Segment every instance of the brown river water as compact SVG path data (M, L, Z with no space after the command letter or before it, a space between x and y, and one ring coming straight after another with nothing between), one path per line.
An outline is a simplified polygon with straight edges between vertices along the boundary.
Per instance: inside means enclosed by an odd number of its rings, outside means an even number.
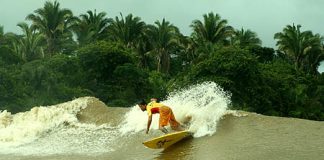
M179 100L179 96L172 96L166 103L172 104L177 119L182 123L189 114L192 118L189 124L189 129L194 133L194 137L182 141L165 150L155 150L144 147L141 142L163 134L157 130L157 115L153 121L151 131L147 136L144 131L146 124L146 113L139 110L137 106L129 108L120 108L108 107L99 100L93 97L84 97L60 104L46 107L36 107L29 111L16 114L11 114L5 111L0 112L0 160L87 160L91 159L98 160L122 159L139 160L147 159L166 160L280 160L324 160L324 122L305 120L299 119L267 116L246 112L229 110L225 99L207 98L212 104L206 103L203 108L195 107L196 101L187 100L186 106L193 105L184 109L175 102ZM218 92L216 97L220 96Z

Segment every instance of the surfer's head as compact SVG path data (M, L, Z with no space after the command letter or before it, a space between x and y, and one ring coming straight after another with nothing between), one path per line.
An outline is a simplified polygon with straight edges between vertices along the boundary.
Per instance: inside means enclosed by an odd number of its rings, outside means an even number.
M143 100L141 100L141 101L137 103L139 107L140 107L143 112L144 110L145 112L146 108L147 103Z

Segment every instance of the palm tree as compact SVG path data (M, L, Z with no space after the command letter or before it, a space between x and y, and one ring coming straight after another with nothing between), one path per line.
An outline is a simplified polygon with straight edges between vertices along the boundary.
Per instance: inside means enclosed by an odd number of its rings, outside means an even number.
M27 20L31 20L33 23L33 27L37 28L45 37L47 42L47 49L49 56L53 55L54 53L62 51L59 45L63 42L66 35L71 36L71 35L70 31L76 19L73 15L71 10L67 9L62 9L60 8L60 4L56 1L52 2L48 1L45 3L43 8L40 8L34 11L34 14L29 14L26 18Z
M138 55L139 59L139 66L144 68L148 66L147 57L145 53L149 51L150 46L148 42L148 37L145 36L145 32L147 28L146 24L142 21L140 17L135 17L131 14L128 15L124 18L122 14L120 14L120 18L116 16L115 19L110 19L110 22L108 27L107 28L107 32L109 39L123 43L127 48L130 48Z
M319 34L315 34L317 35L314 35L314 40L318 41L315 43L314 44L316 45L313 45L309 52L305 57L302 65L305 72L306 70L306 72L314 75L318 74L318 67L319 67L321 62L324 61L324 52L323 47L324 47L322 43L321 43L323 40L323 36L322 38Z
M145 30L143 31L144 33L140 35L137 41L136 42L136 51L139 57L139 67L144 68L148 68L149 66L149 57L148 53L152 50L152 44L150 43L150 39L149 35L145 34L148 32L148 28L149 27L145 26Z
M33 27L29 27L26 23L20 23L16 26L18 26L22 29L23 33L23 35L19 36L12 33L8 34L12 42L12 48L14 53L19 56L25 61L29 61L44 57L43 50L42 45L43 47L43 41L44 39L43 35L36 31L37 30Z
M124 18L122 14L121 15L121 19L119 19L116 15L115 20L111 20L107 30L109 35L113 40L120 41L125 44L128 48L135 48L141 36L143 36L146 24L138 17L133 17L133 15L131 14L127 15L124 20Z
M8 39L7 41L8 37L7 39L8 36L7 35L9 34L5 33L4 32L4 27L2 26L0 26L0 47L4 47L3 46L8 44Z
M179 42L180 55L182 59L183 66L192 64L192 63L197 57L198 56L195 51L196 49L197 44L195 42L192 37L188 36L185 36L180 34L179 39L180 44Z
M278 39L277 43L278 49L284 53L288 56L294 61L296 70L300 70L305 69L306 66L304 66L305 63L312 64L319 64L319 62L316 62L322 58L316 59L310 57L314 57L314 54L320 53L323 54L322 52L321 39L319 35L318 34L314 35L311 31L306 31L302 32L300 31L301 25L299 25L295 26L294 23L291 27L291 25L287 25L283 30L283 32L276 33L274 36L275 39ZM308 60L306 59L308 56Z
M4 35L4 30L3 26L0 26L0 48L4 46L6 44L5 39L5 35L4 37L5 33Z
M251 31L252 30L244 30L243 28L240 30L236 30L231 40L232 40L232 44L237 45L241 47L254 46L260 46L261 44L261 40L258 38L256 33Z
M76 26L75 24L74 30L77 36L78 41L80 45L86 44L90 42L90 41L97 40L102 32L104 31L107 26L109 22L109 20L110 19L106 18L106 13L104 12L96 13L96 10L93 12L89 10L88 12L87 10L87 14L81 14L80 16L80 20L79 18Z
M162 22L157 21L156 20L155 25L149 25L148 28L147 34L149 35L149 39L153 49L152 52L156 55L157 61L157 71L159 72L168 73L170 68L170 54L171 50L175 48L177 46L178 42L178 38L180 34L178 28L171 24L163 18Z
M234 32L232 27L228 25L227 24L227 20L223 19L217 14L211 12L203 15L203 22L199 20L194 20L190 26L193 28L193 33L192 35L196 40L206 42L210 42L214 44L217 43L222 43L228 40L228 39L233 33Z

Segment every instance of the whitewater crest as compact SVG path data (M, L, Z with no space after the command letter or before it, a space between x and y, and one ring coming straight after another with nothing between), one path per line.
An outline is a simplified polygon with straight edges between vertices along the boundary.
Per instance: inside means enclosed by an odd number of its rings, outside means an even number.
M161 102L162 103L172 108L176 118L180 123L186 123L189 127L189 131L193 132L195 137L199 137L207 135L211 135L215 133L217 127L217 123L225 113L230 104L230 95L214 82L205 82L200 84L194 85L184 89L178 90L174 92L170 93L166 100ZM146 112L142 112L136 104L129 112L125 114L125 118L120 127L121 133L133 133L142 131L146 129L147 121L147 117ZM151 129L158 129L158 115L154 115L152 121Z
M132 135L145 130L147 123L147 113L140 110L138 106L134 106L131 108L109 108L102 102L96 98L92 97L83 97L71 101L55 105L34 107L29 111L14 114L4 111L0 111L0 154L48 155L53 154L63 154L67 153L86 154L113 152L115 150L128 145L129 141L134 143L137 139L132 138ZM216 83L210 82L207 82L170 93L163 103L172 108L177 120L181 123L186 124L189 130L193 132L195 137L199 137L207 135L213 135L216 131L217 123L225 113L230 103L230 96L219 87ZM152 130L158 129L158 114L153 116ZM126 141L123 142L119 141L121 137ZM151 131L157 133L159 131Z
M41 106L32 108L30 111L18 113L13 115L9 112L5 111L0 112L0 144L5 145L13 146L17 146L26 143L31 142L54 129L60 126L70 124L76 124L78 121L76 114L82 109L86 108L89 102L94 99L91 97L84 97L82 98L76 99L69 102L62 103L57 105L49 106Z

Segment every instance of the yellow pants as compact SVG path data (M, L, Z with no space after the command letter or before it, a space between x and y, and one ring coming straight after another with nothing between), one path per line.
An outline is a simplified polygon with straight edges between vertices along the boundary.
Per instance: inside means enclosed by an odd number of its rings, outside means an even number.
M171 109L172 108L170 108L166 106L161 106L163 107L160 107L159 111L160 115L159 122L159 127L163 127L168 125L169 122L171 127L174 130L176 130L179 126L180 125L179 122L177 122L173 113Z

